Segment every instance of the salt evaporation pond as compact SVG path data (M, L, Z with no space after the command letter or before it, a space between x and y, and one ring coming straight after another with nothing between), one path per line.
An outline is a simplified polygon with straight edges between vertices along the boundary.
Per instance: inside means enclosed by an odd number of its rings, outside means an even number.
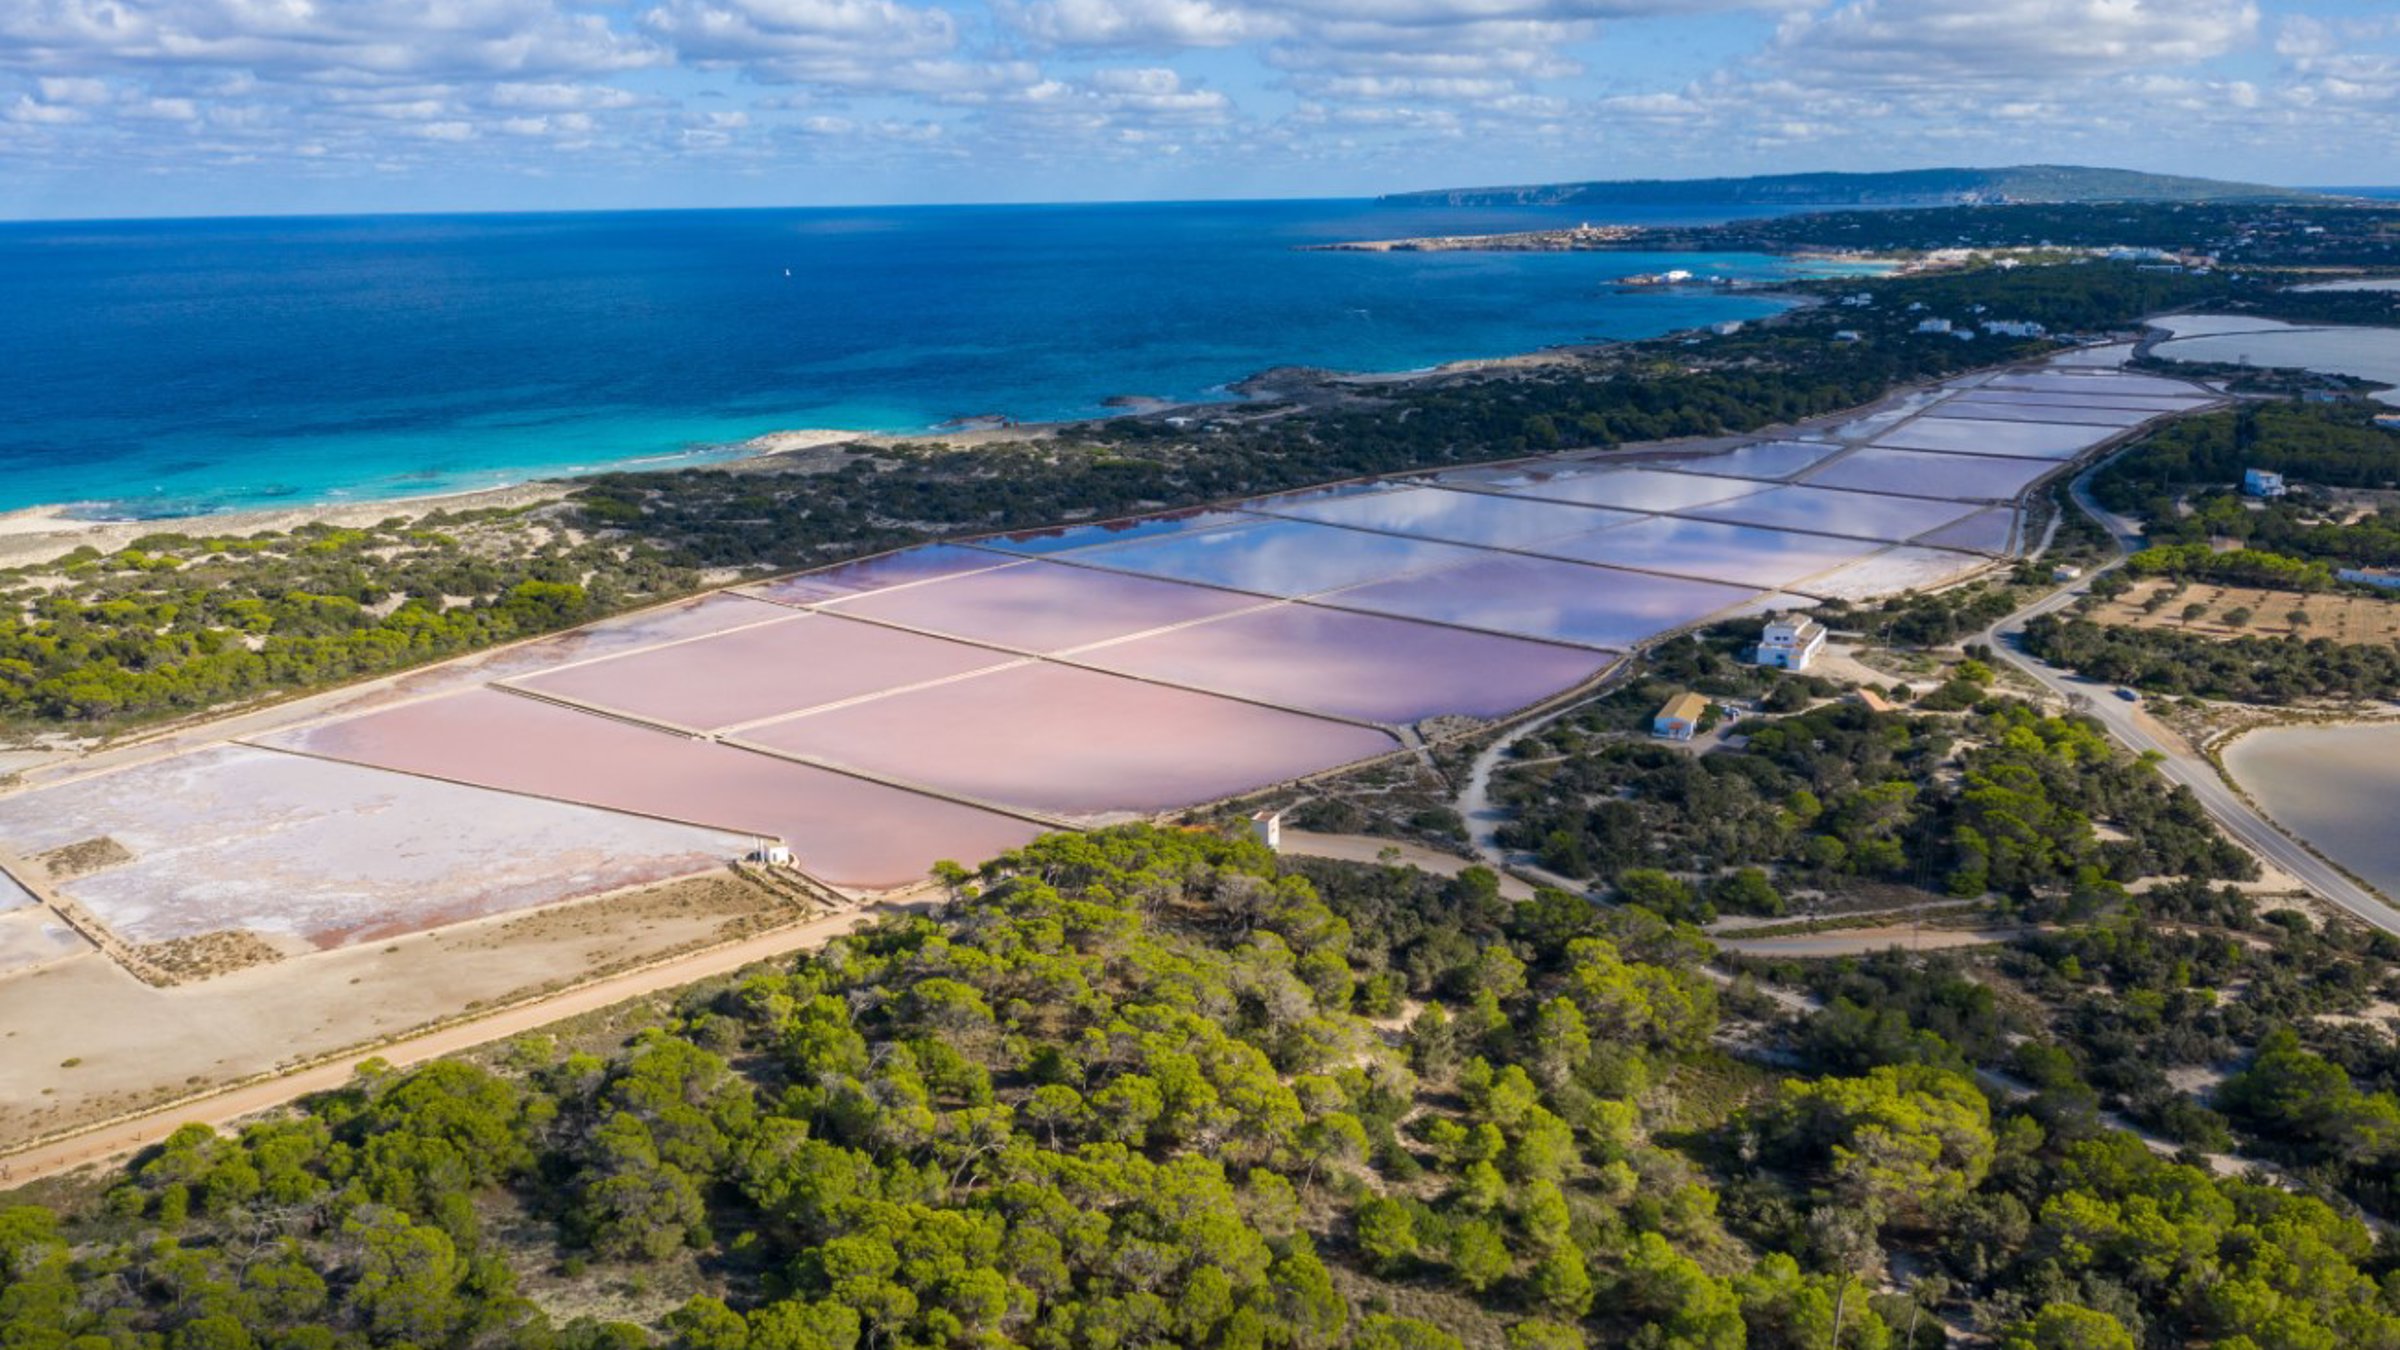
M1941 585L1988 566L2018 533L2017 492L2134 418L2207 402L2186 382L2057 368L1977 375L1889 400L1833 430L1656 448L1636 468L1601 452L1322 486L1216 506L928 545L648 610L344 691L240 745L195 738L146 764L0 798L0 841L23 855L106 835L131 858L60 887L131 941L157 941L233 927L330 946L690 873L765 840L782 840L805 871L838 888L871 892L918 882L935 858L987 859L1048 827L1184 809L1386 754L1442 718L1503 716L1584 684L1628 650L1688 623ZM0 885L0 916L20 930L43 917L14 886ZM0 941L0 966L49 947Z
M2204 316L2174 316L2157 322L2176 336L2151 348L2152 356L2170 360L2299 369L2350 376L2396 387L2373 395L2377 401L2400 407L2400 329L2356 327L2299 328L2256 319Z
M2386 277L2312 283L2295 287L2297 291L2314 292L2371 291L2400 291L2400 278Z
M2400 896L2400 830L2395 830L2392 803L2400 791L2400 723L2365 726L2295 726L2254 731L2235 740L2222 755L2227 770L2271 818L2388 896Z

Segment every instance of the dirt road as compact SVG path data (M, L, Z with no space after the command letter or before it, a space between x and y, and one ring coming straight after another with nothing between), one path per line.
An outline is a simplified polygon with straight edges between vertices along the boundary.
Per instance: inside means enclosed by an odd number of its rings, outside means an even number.
M160 1111L101 1125L18 1153L0 1156L0 1185L16 1185L127 1155L160 1141L184 1124L199 1122L220 1126L347 1083L359 1063L375 1057L397 1065L410 1065L528 1032L566 1019L733 971L743 966L818 946L889 911L884 907L871 907L776 930L726 946L699 952L374 1047L336 1056L301 1070L234 1087Z
M1466 868L1478 864L1413 843L1363 835L1322 834L1285 828L1281 833L1280 853L1371 864L1383 862L1386 852L1397 853L1396 861L1437 875L1454 876ZM1532 899L1534 887L1514 876L1501 872L1499 879L1499 894L1510 900Z

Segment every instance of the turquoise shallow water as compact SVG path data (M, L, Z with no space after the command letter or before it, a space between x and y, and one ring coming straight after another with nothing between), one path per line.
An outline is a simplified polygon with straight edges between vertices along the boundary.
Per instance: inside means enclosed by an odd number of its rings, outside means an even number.
M1676 267L1751 280L1791 275L1791 264L1755 255L1303 253L1298 244L1353 238L1534 228L1578 218L1546 210L1405 210L1357 201L18 224L0 233L0 508L79 502L90 515L143 515L466 489L629 461L694 462L768 430L814 426L909 432L984 413L1029 420L1096 414L1117 394L1196 400L1274 364L1389 371L1597 338L1634 337L1775 311L1778 302L1757 296L1615 290L1615 277Z

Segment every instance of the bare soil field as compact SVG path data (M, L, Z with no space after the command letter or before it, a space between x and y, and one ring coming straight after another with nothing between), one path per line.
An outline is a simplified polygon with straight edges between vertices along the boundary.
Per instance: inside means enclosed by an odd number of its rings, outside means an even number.
M0 1148L402 1033L480 1007L499 1004L684 950L742 937L804 918L800 911L732 873L718 873L527 913L463 923L389 942L293 956L172 988L148 986L102 955L87 953L0 981Z
M2369 596L2300 593L2156 578L2142 581L2097 610L2092 617L2103 623L2189 632L2219 640L2239 636L2285 636L2322 637L2346 644L2380 644L2400 641L2400 600ZM2296 628L2288 616L2296 607L2308 613L2308 622ZM2182 616L2187 605L2204 605L2206 612L2187 622ZM2227 620L2241 610L2250 611L2247 620L2238 627ZM2155 608L2150 605L2161 595L2169 597Z

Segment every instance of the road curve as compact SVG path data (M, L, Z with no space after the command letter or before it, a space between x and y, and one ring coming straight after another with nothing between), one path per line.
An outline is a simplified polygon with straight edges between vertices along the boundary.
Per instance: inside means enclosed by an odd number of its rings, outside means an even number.
M2158 755L2158 769L2168 779L2189 789L2223 831L2274 867L2294 877L2315 894L2374 927L2400 936L2400 911L2301 844L2231 787L2212 763L2149 718L2142 703L2117 697L2114 687L2057 670L2022 651L2023 626L2032 618L2061 610L2089 593L2091 581L2121 565L2144 544L2137 522L2103 508L2089 493L2096 466L2078 475L2069 486L2074 504L2108 531L2119 556L2081 580L2065 586L1994 624L1980 636L1999 656L2053 692L2071 701L2133 751Z

